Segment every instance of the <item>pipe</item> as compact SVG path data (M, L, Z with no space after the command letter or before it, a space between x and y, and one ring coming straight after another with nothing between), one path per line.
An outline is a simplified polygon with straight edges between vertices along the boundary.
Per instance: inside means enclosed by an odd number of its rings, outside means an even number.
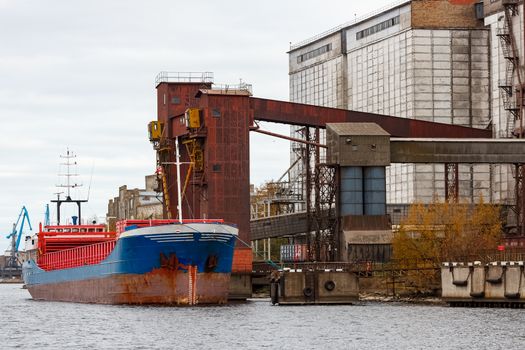
M304 140L283 135L259 129L259 127L253 127L249 129L251 130L250 131L258 132L259 133L284 139L291 141L302 143L315 146L317 147L328 148L327 146L319 143Z

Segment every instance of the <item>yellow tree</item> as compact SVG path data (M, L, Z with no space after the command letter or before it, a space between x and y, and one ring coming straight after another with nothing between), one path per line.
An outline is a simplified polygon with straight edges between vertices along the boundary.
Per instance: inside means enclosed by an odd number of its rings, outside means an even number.
M399 260L399 264L409 266L418 260L418 267L430 267L430 269L410 270L405 277L405 286L409 285L418 290L429 290L439 285L439 275L433 268L442 262L467 259L477 260L479 256L489 250L495 251L502 233L502 224L500 216L500 207L493 205L485 204L482 198L477 205L441 202L436 199L431 203L427 205L416 203L410 206L407 217L403 220L392 241L394 258Z
M495 250L502 234L502 224L500 216L500 207L484 203L482 197L477 205L461 203L441 203L436 199L431 203L427 205L416 203L410 206L408 215L402 222L398 230L394 235L393 244L394 258L399 259L431 259L438 263L448 260L465 258L478 256L488 250Z

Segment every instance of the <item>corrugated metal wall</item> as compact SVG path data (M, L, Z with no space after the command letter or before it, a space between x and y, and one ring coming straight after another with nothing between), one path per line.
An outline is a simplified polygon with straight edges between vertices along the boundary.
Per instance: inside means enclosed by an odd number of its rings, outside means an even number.
M341 182L340 205L340 216L351 215L363 215L363 167L341 167Z
M364 215L386 215L386 192L385 167L381 166L374 167L364 167Z

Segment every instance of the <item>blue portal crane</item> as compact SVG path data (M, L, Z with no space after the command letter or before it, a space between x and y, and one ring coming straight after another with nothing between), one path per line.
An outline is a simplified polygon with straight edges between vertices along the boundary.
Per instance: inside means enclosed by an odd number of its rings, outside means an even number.
M20 244L26 218L30 229L32 232L32 228L28 212L25 206L23 206L18 217L17 221L13 225L13 229L11 233L6 237L11 240L11 254L7 263L7 267L19 267L20 265L16 256ZM19 223L20 223L20 227L18 231L17 228ZM21 224L20 219L22 219Z

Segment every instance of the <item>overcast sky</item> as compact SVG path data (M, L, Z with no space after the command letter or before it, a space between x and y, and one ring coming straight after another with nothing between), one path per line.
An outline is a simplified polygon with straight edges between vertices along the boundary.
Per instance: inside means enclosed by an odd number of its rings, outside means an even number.
M130 188L144 187L144 176L155 170L155 154L147 138L146 123L156 119L155 75L161 71L214 71L215 83L238 83L239 79L252 84L255 97L288 100L288 50L290 43L298 42L387 5L393 1L304 0L228 1L162 1L98 0L84 1L0 0L0 234L0 253L9 246L6 237L24 204L28 208L34 231L43 219L45 206L57 190L60 155L65 153L67 147L78 155L79 183L84 184L77 196L86 197L90 187L90 202L84 207L83 217L105 217L108 199L118 195L118 187L125 184ZM258 185L269 179L277 179L288 167L288 142L255 133L251 138L251 182ZM287 134L288 127L267 123L263 128Z

